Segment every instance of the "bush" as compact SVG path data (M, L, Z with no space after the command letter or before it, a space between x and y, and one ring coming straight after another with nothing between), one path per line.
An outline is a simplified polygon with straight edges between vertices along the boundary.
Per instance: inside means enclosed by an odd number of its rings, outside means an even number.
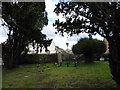
M106 49L106 47L103 41L97 40L98 39L87 38L83 38L79 40L77 44L75 44L72 48L73 53L76 54L84 54L84 55L86 59L85 58L85 62L92 62L96 57L98 60L105 51Z

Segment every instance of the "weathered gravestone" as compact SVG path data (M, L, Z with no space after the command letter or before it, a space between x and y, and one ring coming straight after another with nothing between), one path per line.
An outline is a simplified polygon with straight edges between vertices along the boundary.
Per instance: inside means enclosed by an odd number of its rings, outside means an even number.
M60 50L57 50L58 63L61 67L62 61L62 54Z

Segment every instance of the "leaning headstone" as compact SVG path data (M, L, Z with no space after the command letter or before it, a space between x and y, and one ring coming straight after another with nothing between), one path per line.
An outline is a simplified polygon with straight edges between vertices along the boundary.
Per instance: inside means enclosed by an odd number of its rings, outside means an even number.
M61 67L62 61L62 55L60 50L58 50L57 55L58 59L58 63Z

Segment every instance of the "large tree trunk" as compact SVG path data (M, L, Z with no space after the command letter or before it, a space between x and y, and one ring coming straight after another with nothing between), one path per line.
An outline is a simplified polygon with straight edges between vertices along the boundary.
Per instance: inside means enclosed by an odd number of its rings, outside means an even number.
M111 71L112 76L113 74L113 78L120 87L120 48L119 43L115 42L117 43L113 43L109 42L109 48L110 56L109 54L110 57L110 61L109 59L110 64L109 64Z

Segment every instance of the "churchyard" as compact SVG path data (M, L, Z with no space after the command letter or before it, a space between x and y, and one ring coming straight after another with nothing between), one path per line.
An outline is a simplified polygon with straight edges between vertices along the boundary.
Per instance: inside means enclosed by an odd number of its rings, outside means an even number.
M76 66L78 67L74 67L74 66L73 62L70 62L68 68L66 62L63 62L62 66L60 67L58 67L58 65L54 63L38 64L20 65L16 68L11 70L5 69L3 69L3 88L113 88L117 87L116 82L112 80L112 76L109 69L108 62L106 61L95 61L95 62L91 64L79 63L80 64Z

